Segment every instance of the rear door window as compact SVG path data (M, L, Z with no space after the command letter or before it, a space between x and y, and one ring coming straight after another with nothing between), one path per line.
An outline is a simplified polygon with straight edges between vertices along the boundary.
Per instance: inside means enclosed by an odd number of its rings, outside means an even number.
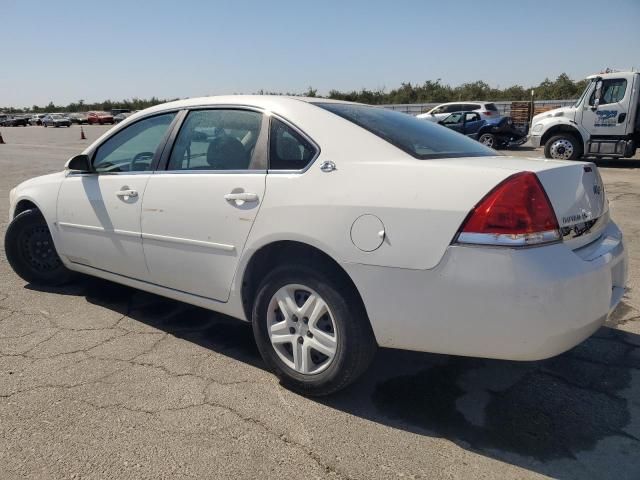
M243 170L260 169L260 154L255 152L261 130L262 122L262 114L254 111L230 109L211 109L190 111L184 122L177 137L166 170Z

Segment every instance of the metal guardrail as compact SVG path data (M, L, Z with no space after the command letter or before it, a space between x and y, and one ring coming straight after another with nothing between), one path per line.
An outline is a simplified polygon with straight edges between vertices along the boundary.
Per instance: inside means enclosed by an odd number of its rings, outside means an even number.
M393 104L379 105L382 107L398 111L412 115L416 115L427 112L443 102L436 103L410 104ZM578 100L575 99L571 100L540 100L534 101L535 106L551 105L570 106L574 104ZM511 101L495 101L494 103L498 109L499 113L504 116L510 116L511 110Z

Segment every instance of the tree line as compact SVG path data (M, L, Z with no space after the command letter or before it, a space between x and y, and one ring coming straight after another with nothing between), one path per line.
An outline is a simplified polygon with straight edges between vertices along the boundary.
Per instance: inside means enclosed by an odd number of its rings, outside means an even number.
M572 81L567 74L563 73L554 80L546 79L537 86L525 87L517 84L506 88L492 87L482 80L454 86L445 84L439 79L426 81L422 84L402 83L400 87L388 91L384 88L374 90L366 89L347 91L331 90L326 98L357 102L375 105L386 104L435 103L470 100L507 101L531 100L531 90L535 91L535 100L564 100L578 98L586 86L587 80ZM8 107L0 110L9 113L77 112L94 110L107 111L118 109L140 110L175 99L161 99L152 97L148 99L133 98L118 101L106 100L101 102L87 103L83 100L64 105L56 105L52 102L45 106L35 105L23 108ZM287 93L285 95L319 97L316 89L309 87L306 92L294 93ZM285 93L260 90L257 94L281 95Z

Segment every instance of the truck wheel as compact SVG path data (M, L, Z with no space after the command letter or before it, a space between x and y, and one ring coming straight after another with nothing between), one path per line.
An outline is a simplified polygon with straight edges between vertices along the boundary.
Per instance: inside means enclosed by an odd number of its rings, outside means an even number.
M478 141L482 144L488 147L493 148L497 148L497 145L496 138L493 134L489 133L484 133L479 137Z
M252 320L254 335L261 354L266 364L280 379L284 385L305 395L316 396L328 395L346 387L364 372L373 358L377 345L364 310L350 288L336 276L318 269L302 265L287 265L275 269L265 277L258 290L253 309Z
M570 134L561 134L552 137L546 142L544 151L546 159L547 158L566 160L578 160L582 155L582 145L576 138L576 137Z
M30 283L50 286L54 286L69 282L73 277L73 273L64 266L57 253L47 224L41 213L35 209L29 209L17 215L9 225L5 235L5 249L7 260L15 272L24 280Z

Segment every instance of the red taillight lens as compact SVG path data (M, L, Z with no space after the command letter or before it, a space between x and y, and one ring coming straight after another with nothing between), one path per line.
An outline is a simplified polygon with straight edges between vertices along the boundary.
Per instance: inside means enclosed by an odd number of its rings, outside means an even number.
M483 111L480 113L487 116L490 116L494 113L490 111Z
M475 208L470 212L457 237L458 243L466 243L517 246L531 245L560 240L559 226L551 204L537 176L531 172L521 172L506 179L485 196Z

